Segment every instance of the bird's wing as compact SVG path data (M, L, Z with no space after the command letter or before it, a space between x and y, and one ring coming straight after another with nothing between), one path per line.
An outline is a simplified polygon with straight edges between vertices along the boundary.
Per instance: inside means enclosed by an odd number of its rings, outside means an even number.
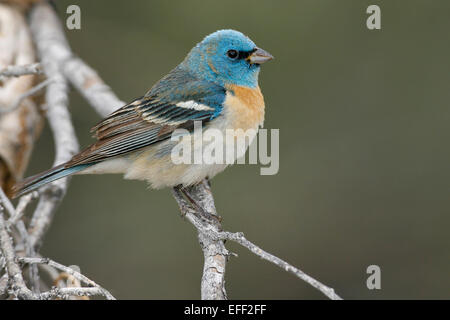
M225 96L225 89L215 84L196 79L175 69L167 76L161 80L144 96L135 100L114 112L92 129L96 142L72 158L64 167L71 167L76 165L96 163L114 157L126 154L170 138L173 131L178 128L192 129L194 121L208 122L220 114Z

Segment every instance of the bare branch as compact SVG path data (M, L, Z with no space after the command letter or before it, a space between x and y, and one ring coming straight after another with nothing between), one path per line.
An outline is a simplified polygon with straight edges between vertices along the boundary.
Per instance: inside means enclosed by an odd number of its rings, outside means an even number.
M8 282L8 276L6 273L0 277L0 297L6 294Z
M245 238L243 233L220 232L217 236L221 239L226 240L230 240L238 243L244 247L248 249L256 255L263 259L272 263L278 266L284 270L293 274L299 278L306 282L315 288L320 291L331 300L342 300L342 298L335 293L334 289L331 288L325 285L308 275L302 271L281 259L265 251L256 245Z
M223 300L227 299L225 287L225 269L227 260L230 253L225 247L222 239L210 237L210 231L214 234L219 233L222 229L220 222L220 218L217 214L212 193L210 189L208 181L204 180L198 185L188 188L174 188L173 193L182 213L197 228L199 243L204 255L204 262L203 273L201 283L201 298L204 300ZM201 209L197 211L192 208L192 204L190 204L183 198L183 193Z
M57 298L64 299L68 300L70 297L77 296L81 297L84 296L104 296L104 292L100 288L94 287L73 287L63 288L53 287L50 291L40 294L39 298L43 300L47 300Z
M81 282L85 283L85 284L95 288L99 290L99 292L109 300L115 300L115 298L105 289L96 283L92 280L83 275L77 271L69 267L67 267L52 260L45 258L36 258L22 257L17 259L19 262L27 264L42 264L47 265L64 272L72 276Z
M40 64L38 63L32 63L34 64L20 65L15 65L9 66L5 68L0 71L0 80L7 77L17 77L25 75L36 74L40 74L42 73L42 69Z
M186 217L196 228L203 239L207 239L208 243L213 243L217 246L218 243L223 244L223 240L230 240L236 242L245 247L259 257L276 265L288 272L292 273L296 276L320 291L326 296L333 300L341 300L341 298L335 293L333 289L316 280L297 268L277 257L263 250L259 247L246 239L242 233L234 233L222 231L213 220L209 221L200 217L197 211L182 197L181 193L175 189L173 193L179 205L181 211ZM196 186L189 188L189 194L193 197L209 198L209 202L206 203L207 207L213 206L213 200L211 195L210 199L208 195L212 193L206 181L204 181ZM211 287L210 279L202 278L202 286ZM207 260L205 257L205 262L204 273L207 266ZM204 298L202 289L202 299ZM203 245L202 250L205 252ZM207 283L203 283L205 280ZM229 254L224 256L229 256Z
M16 257L11 238L7 230L5 225L5 221L3 215L3 207L4 206L0 205L0 248L3 256L5 260L8 277L10 283L10 287L14 295L20 299L31 299L33 300L37 298L30 289L28 289L23 278L21 269L15 261Z
M5 208L9 215L11 217L15 215L15 211L14 207L2 188L0 188L0 204Z
M0 114L3 113L7 113L12 111L19 107L25 99L38 93L53 81L52 79L48 79L44 81L43 81L35 86L29 90L19 95L13 104L9 107L0 109Z
M34 256L35 254L34 248L30 242L30 238L23 221L19 220L12 224L11 221L17 219L18 215L16 210L10 201L6 196L2 188L0 188L0 202L7 210L10 216L9 220L5 221L5 225L8 230L14 224L20 235L21 242L19 244L24 246L26 254L29 255ZM30 280L32 284L33 291L37 292L39 285L39 277L38 270L36 266L32 266L29 271L30 275Z
M39 197L39 193L36 191L34 191L20 197L20 198L16 208L15 211L14 215L10 216L11 217L7 220L7 224L8 226L12 225L15 225L23 216L27 207L31 202Z

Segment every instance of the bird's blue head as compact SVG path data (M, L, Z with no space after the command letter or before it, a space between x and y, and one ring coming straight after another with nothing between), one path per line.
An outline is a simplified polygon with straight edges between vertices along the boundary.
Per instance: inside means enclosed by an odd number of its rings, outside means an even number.
M273 58L269 53L257 47L253 41L240 32L233 30L219 30L207 36L193 48L181 65L196 76L221 85L236 85L254 88L258 85L258 76L261 64Z

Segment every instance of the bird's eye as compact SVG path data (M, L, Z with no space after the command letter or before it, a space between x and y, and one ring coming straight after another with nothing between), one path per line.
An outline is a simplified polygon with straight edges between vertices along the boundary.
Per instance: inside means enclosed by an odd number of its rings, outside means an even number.
M227 51L227 56L232 59L236 59L238 56L238 51L232 49Z

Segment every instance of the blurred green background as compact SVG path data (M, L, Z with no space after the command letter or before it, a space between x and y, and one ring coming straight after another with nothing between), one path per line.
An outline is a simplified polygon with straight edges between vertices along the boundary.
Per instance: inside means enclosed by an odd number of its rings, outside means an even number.
M242 31L277 58L261 68L260 84L266 100L266 128L280 128L280 172L273 176L260 176L258 165L233 166L212 180L217 207L227 230L244 232L249 239L335 289L345 299L363 299L450 298L450 232L449 109L450 91L450 4L449 0L417 1L310 0L306 1L156 1L58 0L59 15L65 20L68 4L79 4L82 14L81 30L66 31L73 50L95 68L121 99L128 101L142 94L183 59L189 50L207 34L222 28L232 28ZM142 182L123 180L121 176L74 176L65 200L58 210L42 251L44 255L68 265L75 264L87 275L110 290L116 297L126 299L199 299L203 259L193 227L181 218L175 201L168 190L152 191ZM275 266L263 261L237 245L228 242L227 247L240 255L229 262L226 276L228 296L233 299L324 299L318 291ZM81 146L92 143L88 129L101 119L76 92L71 92L71 110ZM53 146L50 131L46 128L35 150L28 174L49 168L53 160ZM382 30L372 32L366 28L366 9L371 3L381 6ZM381 290L368 290L366 268L373 263L381 267Z

